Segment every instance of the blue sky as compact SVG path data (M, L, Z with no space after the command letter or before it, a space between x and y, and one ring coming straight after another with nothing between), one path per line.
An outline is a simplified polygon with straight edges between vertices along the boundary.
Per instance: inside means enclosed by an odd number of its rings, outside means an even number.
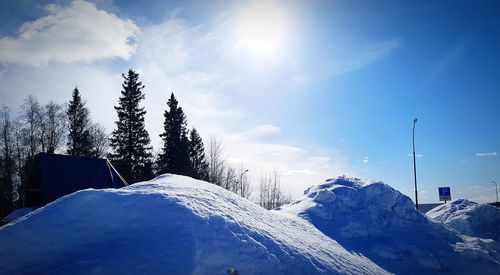
M74 86L78 86L86 99L94 120L104 124L111 132L116 115L113 109L119 95L121 79L120 74L130 68L137 69L146 87L147 126L155 147L159 147L163 111L170 92L175 92L187 114L189 124L199 129L206 142L211 135L222 139L228 161L250 167L253 183L275 166L282 172L282 186L296 198L306 187L340 174L382 180L413 198L411 143L412 119L418 117L416 137L418 176L421 202L437 202L437 186L451 186L453 198L467 198L482 202L495 200L493 180L500 181L500 123L500 27L500 3L484 0L480 5L472 1L256 1L109 1L2 1L0 5L0 101L15 110L29 93L35 95L44 103L52 99L58 102L67 101Z

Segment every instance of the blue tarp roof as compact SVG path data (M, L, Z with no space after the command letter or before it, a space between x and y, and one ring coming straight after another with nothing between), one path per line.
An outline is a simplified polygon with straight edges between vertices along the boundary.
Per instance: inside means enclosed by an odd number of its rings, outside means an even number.
M121 177L111 164L105 159L44 153L40 153L35 158L33 175L25 191L25 199L24 206L37 206L42 205L79 190L90 188L98 189L109 188L119 188L127 185L126 181Z

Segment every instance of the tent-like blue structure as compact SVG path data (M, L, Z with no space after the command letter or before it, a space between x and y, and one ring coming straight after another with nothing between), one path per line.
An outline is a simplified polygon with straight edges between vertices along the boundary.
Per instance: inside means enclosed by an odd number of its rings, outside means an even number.
M104 159L88 157L73 156L43 153L39 153L35 158L31 175L24 189L23 207L35 207L44 205L53 201L61 197L80 190L90 188L98 189L109 188L120 188L128 185L126 181L122 178L108 160Z

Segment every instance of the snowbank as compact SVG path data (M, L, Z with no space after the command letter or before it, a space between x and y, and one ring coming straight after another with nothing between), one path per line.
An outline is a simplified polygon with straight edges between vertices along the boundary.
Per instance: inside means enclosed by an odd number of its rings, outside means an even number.
M441 222L465 235L483 238L493 239L500 242L500 209L486 204L478 204L478 203L463 199L459 199L437 207L428 212L427 216L433 219Z
M242 274L333 274L337 273L356 274L378 274L386 272L364 256L346 250L334 240L326 236L305 220L282 212L266 210L221 188L208 183L181 176L165 175L148 182L135 184L121 189L85 190L64 197L23 217L15 222L0 229L0 271L4 274L89 274L227 274L226 269L235 268Z
M27 207L25 208L21 208L14 211L2 219L1 222L6 223L8 223L16 220L32 212L38 208Z
M462 237L458 232L451 230L439 223L428 219L425 215L416 210L412 200L382 182L368 182L358 179L341 177L328 180L323 184L309 188L304 192L304 196L293 203L282 207L278 211L297 215L309 221L325 234L338 242L348 250L364 255L388 271L397 273L426 274L445 272L456 274L500 274L500 248L498 243L494 241Z

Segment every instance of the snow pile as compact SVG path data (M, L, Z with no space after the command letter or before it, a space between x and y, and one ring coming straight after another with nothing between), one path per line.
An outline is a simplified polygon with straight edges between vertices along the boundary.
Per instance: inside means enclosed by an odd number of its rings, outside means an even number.
M459 199L437 207L428 212L427 216L433 219L441 222L465 235L483 238L495 239L496 241L500 241L500 209L486 204L478 204L478 203L463 199Z
M333 274L337 273L356 274L380 274L386 272L365 257L348 251L332 239L326 236L305 220L282 212L266 210L217 186L183 176L165 175L148 182L139 183L121 189L85 190L64 197L27 215L11 224L0 229L0 269L3 274L210 274L227 274L228 268L234 268L241 274Z
M323 184L306 189L303 197L291 204L281 207L278 211L297 215L309 221L325 234L338 242L348 250L364 255L389 272L402 273L427 274L446 272L457 274L500 274L500 247L498 243L490 240L463 237L458 232L451 230L439 223L428 219L425 215L417 211L411 199L382 182L368 182L358 179L341 177L328 180Z

